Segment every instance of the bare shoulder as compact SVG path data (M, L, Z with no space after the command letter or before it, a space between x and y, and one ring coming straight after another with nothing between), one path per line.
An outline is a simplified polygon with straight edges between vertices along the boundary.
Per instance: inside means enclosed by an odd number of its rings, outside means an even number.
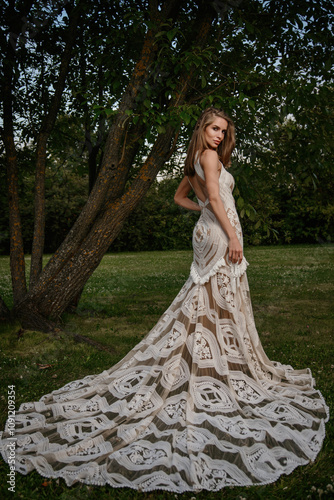
M212 170L216 170L220 168L219 158L217 153L215 150L207 149L201 154L200 161L200 162L204 170L208 169Z

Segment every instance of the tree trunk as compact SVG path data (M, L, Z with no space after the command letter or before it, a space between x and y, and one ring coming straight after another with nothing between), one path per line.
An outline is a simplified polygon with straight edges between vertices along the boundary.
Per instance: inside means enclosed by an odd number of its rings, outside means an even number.
M54 126L59 109L71 58L71 51L76 36L79 16L79 5L70 12L66 44L62 56L58 80L55 86L55 91L48 112L44 118L38 137L36 151L35 199L34 212L34 228L31 257L30 280L30 288L35 284L42 270L42 264L45 236L45 175L47 148L47 142Z
M7 306L1 296L0 297L0 321L8 320L10 317L10 312Z
M122 146L126 129L126 125L129 120L127 112L135 107L136 99L144 84L149 74L149 69L157 54L158 50L158 45L154 36L159 29L159 23L154 28L149 29L143 45L141 55L135 66L130 82L124 94L119 107L119 111L115 121L111 127L107 137L101 168L88 200L75 223L63 242L49 261L42 274L41 279L44 283L51 282L54 276L58 275L62 268L73 256L77 252L89 233L95 221L104 205L109 193L111 184L115 187L114 179L119 176L119 163L122 158ZM161 18L159 22L163 23L166 18ZM166 5L177 3L169 1Z
M13 138L8 134L4 140L6 146L7 164L8 201L9 205L9 217L10 239L10 263L12 282L14 304L18 303L23 299L27 292L25 273L25 266L23 242L21 221L19 205L18 182L18 170L16 152Z
M22 6L22 10L19 13L15 11L13 3L9 5L5 12L6 19L10 28L10 35L7 44L7 55L3 63L3 83L2 87L3 117L4 127L2 131L2 136L6 151L9 215L10 243L10 263L14 304L18 303L23 299L27 292L25 272L25 264L22 231L19 203L18 174L17 156L14 138L13 111L13 90L15 86L16 56L16 51L17 41L22 31L24 17L29 14L33 1L28 1ZM5 38L2 42L6 43Z
M96 268L112 242L118 235L127 217L146 193L160 169L171 154L171 142L174 130L170 129L159 137L148 158L134 182L123 196L114 201L110 201L106 203L105 211L97 218L89 234L78 251L74 253L62 268L59 273L46 281L42 281L44 271L33 289L29 292L24 300L16 307L14 312L24 327L36 327L37 320L39 329L47 331L55 326L52 321L56 321L72 301ZM43 325L43 316L46 320Z
M15 308L15 312L24 325L31 325L35 321L32 315L37 315L41 329L50 329L49 318L56 321L80 291L100 262L103 256L120 231L126 219L146 193L159 171L172 153L171 143L175 136L175 129L169 125L165 133L159 135L150 153L138 174L124 194L117 191L125 180L129 166L126 161L123 171L119 168L126 155L129 160L135 148L134 144L129 148L128 155L122 154L122 140L125 134L127 115L126 110L130 109L139 90L139 82L143 83L146 73L147 63L153 59L149 49L155 45L152 32L145 41L141 59L137 64L131 81L120 107L120 112L108 136L102 168L86 206L69 235L49 263L44 269L39 279L19 306ZM187 67L179 80L176 96L170 103L170 107L174 108L183 104L194 78L194 68L190 70ZM207 38L214 14L213 9L207 8L199 13L197 31L197 45L202 46ZM41 325L43 317L46 318L45 325ZM111 191L111 186L115 187L115 192Z
M33 330L45 332L49 332L53 331L58 325L56 321L48 319L45 315L41 314L38 308L34 302L27 300L27 295L24 302L14 307L12 311L12 315L20 321L23 328Z

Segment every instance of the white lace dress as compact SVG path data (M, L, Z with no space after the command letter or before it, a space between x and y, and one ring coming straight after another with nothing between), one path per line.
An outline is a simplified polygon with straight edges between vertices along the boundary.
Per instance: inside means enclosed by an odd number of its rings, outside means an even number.
M215 491L224 487L267 484L316 458L324 439L328 410L320 392L314 389L314 381L309 369L295 370L290 366L270 361L264 352L255 327L246 275L246 259L239 265L231 265L226 257L227 238L207 203L202 203L202 212L193 234L194 257L190 276L170 306L147 336L115 366L99 374L69 383L62 388L42 397L40 401L22 404L16 416L16 469L24 474L34 469L47 478L63 478L69 486L78 481L89 484L132 488L144 491L160 489L179 493L204 489ZM230 221L242 243L242 233L232 194L234 179L223 167L220 177L220 193ZM10 454L8 443L12 443L8 423L0 441L3 458L8 461ZM198 162L195 171L203 177L203 172Z

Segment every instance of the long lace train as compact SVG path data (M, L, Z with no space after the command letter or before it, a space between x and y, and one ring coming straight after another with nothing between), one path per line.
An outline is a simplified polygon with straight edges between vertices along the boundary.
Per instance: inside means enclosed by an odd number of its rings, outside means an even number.
M114 487L126 486L144 491L163 489L179 493L204 489L218 490L225 486L273 483L281 474L288 474L296 467L315 459L324 438L328 409L319 391L315 390L311 370L295 370L290 366L270 361L265 354L255 328L246 274L240 276L237 287L231 285L235 278L232 267L224 264L206 283L196 283L190 277L168 309L148 335L115 366L101 373L67 384L62 388L42 397L40 402L22 404L16 418L16 467L24 475L34 468L45 477L63 477L69 486L77 481L95 485L109 484ZM8 460L8 434L5 430L1 440L3 457Z

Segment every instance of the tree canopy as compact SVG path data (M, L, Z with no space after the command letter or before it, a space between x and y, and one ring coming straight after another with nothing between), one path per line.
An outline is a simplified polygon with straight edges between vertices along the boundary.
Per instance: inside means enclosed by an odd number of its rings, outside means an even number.
M273 217L269 224L258 193L266 198L266 182L294 207L297 199L314 195L314 190L322 189L326 192L323 182L329 179L333 124L332 37L333 7L330 1L227 0L199 1L175 0L106 1L70 0L4 0L1 9L1 113L8 191L11 265L14 305L12 313L27 327L51 329L62 313L78 300L83 286L121 230L128 217L143 198L159 172L174 168L185 152L189 136L201 109L211 105L224 108L236 122L238 145L234 160L234 172L238 187L236 194L238 207L249 222L267 230L276 223ZM44 270L41 265L44 246L48 170L57 168L62 160L67 169L86 175L89 195L78 216ZM32 248L24 249L22 219L20 211L20 186L25 174L34 175L34 224L32 230ZM31 252L30 283L27 287L24 252ZM9 312L2 300L2 316ZM325 204L321 209L334 217ZM269 195L268 204L275 203Z

